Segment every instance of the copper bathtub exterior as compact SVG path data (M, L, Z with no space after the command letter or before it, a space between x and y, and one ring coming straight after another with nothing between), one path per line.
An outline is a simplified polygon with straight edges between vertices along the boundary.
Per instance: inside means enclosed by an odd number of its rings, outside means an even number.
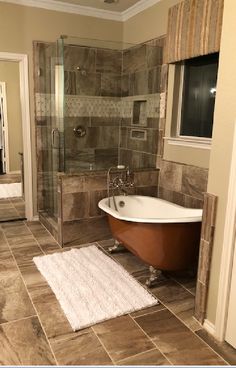
M165 271L173 271L182 270L190 267L196 260L198 255L200 239L201 222L177 223L145 223L120 220L108 214L109 223L113 237L125 246L129 250L147 264L152 266L157 269Z

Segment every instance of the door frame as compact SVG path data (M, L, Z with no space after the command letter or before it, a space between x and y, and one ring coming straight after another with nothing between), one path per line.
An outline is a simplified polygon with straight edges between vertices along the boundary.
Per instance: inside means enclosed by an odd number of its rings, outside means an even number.
M4 82L0 81L0 85L2 86L3 106L3 116L5 128L5 136L4 134L5 141L5 146L4 148L6 160L5 159L6 165L6 173L9 173L9 148L8 129L8 122L7 103L6 86L6 82Z
M24 173L25 195L25 211L27 220L32 221L33 219L33 185L32 162L31 130L30 110L29 99L29 75L28 56L25 54L21 54L4 52L0 52L0 61L18 62L19 64L20 88L20 92L22 123L23 149L24 159Z
M225 225L224 232L223 242L223 246L220 269L218 274L220 275L216 314L216 319L214 329L214 334L217 339L221 341L225 341L225 336L228 314L229 299L231 283L233 264L233 258L235 249L236 233L236 169L235 171L236 163L236 123L235 121L233 141L232 158L231 162L229 183Z

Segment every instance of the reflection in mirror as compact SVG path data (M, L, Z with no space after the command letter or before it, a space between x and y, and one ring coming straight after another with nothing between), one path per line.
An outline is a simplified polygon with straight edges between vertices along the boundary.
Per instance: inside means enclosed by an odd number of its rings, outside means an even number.
M20 88L19 65L17 62L9 61L0 61L0 222L23 219L25 218L24 188L23 177L24 166L23 163L23 145L22 132L21 109Z

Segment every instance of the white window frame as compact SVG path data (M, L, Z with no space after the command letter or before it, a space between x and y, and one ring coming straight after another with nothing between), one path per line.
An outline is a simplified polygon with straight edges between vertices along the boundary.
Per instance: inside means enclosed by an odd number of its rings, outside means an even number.
M176 131L174 136L166 137L164 138L167 140L168 144L182 146L197 148L207 149L211 149L212 138L208 138L193 136L180 135L181 125L181 118L182 110L183 94L184 82L185 70L185 66L183 62L180 68L180 85L179 90L178 109L177 122L176 127ZM173 125L173 120L172 123Z

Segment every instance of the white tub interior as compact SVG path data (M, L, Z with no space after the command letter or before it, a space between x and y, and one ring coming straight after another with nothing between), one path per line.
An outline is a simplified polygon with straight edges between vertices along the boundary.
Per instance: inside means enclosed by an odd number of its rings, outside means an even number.
M122 220L135 222L152 223L177 223L198 222L202 222L202 209L191 209L180 206L158 198L143 196L139 196L134 195L130 196L116 196L115 199L117 206L118 211L115 210L114 202L112 196L110 199L110 203L111 207L109 207L108 202L108 198L102 199L99 203L99 208L116 218Z

